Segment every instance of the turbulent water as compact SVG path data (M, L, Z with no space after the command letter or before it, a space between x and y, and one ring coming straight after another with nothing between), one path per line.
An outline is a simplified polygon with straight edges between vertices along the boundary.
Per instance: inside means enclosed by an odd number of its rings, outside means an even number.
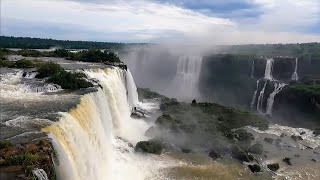
M181 56L179 58L175 77L171 83L168 88L168 94L170 94L174 97L178 98L179 99L186 100L200 97L199 88L199 79L201 71L202 61L202 57L200 56Z
M299 79L298 72L297 74L298 66L298 58L296 58L295 61L295 69L293 75L292 73L292 78L290 78L294 81L298 81Z

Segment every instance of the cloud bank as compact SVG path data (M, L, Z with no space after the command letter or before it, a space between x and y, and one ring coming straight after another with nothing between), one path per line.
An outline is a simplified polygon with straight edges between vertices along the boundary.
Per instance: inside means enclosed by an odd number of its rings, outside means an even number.
M58 1L48 0L35 0L27 2L23 0L1 0L1 35L26 36L76 40L114 41L119 42L136 42L206 44L210 45L225 44L274 43L320 42L320 1L316 0L220 0L213 1L207 0L200 1L196 0L156 0L152 1L142 0L123 0L119 1L111 0L104 1L100 0L62 0Z

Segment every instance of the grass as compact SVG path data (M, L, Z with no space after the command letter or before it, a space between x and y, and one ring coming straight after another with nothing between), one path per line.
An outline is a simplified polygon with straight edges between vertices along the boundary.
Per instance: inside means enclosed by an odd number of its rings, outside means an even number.
M5 148L13 146L12 145L12 143L11 142L6 140L2 140L1 142L0 140L0 149L4 149Z

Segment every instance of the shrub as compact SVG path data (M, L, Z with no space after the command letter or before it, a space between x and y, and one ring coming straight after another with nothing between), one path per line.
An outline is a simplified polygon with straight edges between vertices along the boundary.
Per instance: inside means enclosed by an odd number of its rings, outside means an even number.
M15 63L15 67L18 68L33 68L35 66L33 62L30 60L24 59L20 59L22 60L17 60Z
M33 165L37 163L45 161L45 157L43 157L37 154L36 154L27 153L18 155L14 156L11 156L5 159L6 164L9 165L25 165L23 166L29 165Z
M15 67L15 62L14 61L4 60L0 60L0 67L6 67L11 68Z
M12 143L11 142L6 140L2 140L1 142L0 140L0 149L4 149L5 148L13 146L12 145Z
M52 76L60 72L60 71L64 71L62 67L58 64L54 63L51 61L46 63L45 63L39 66L37 69L38 75L37 73L36 78L43 78L47 77Z
M82 73L73 73L62 70L55 74L47 80L49 82L60 85L63 89L75 89L84 88L93 87L93 84L82 78L86 76Z

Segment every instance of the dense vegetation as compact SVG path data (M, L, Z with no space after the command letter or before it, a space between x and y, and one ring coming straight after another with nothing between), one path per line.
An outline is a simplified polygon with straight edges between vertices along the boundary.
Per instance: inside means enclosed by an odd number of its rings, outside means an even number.
M103 42L81 41L76 41L62 40L46 39L40 38L20 37L16 37L0 36L0 48L12 48L33 49L48 49L58 47L58 48L73 49L87 49L91 48L104 49L117 49L122 47L127 44L122 43L108 42Z
M228 49L227 51L237 54L249 55L253 55L258 57L263 56L267 56L271 57L278 56L290 56L301 57L318 58L319 61L320 59L320 43L303 43L299 44L269 44L253 45L255 44L249 45L238 45L229 47L225 47Z
M218 147L231 148L230 145L237 145L239 149L247 150L250 146L253 138L251 134L240 128L251 125L263 130L268 129L268 122L263 118L257 115L216 104L212 103L198 103L195 101L188 103L179 102L175 99L170 99L156 93L151 92L147 89L138 89L139 95L146 97L160 98L161 102L160 108L163 112L163 115L158 118L155 123L155 126L150 128L146 133L146 135L152 138L152 141L145 142L137 144L141 150L157 154L160 152L153 149L159 145L154 142L165 142L169 144L173 144L178 147L183 151L195 149L209 149Z
M13 174L19 177L19 179L38 179L33 175L32 171L38 168L44 170L50 179L55 180L56 176L52 159L52 154L54 154L53 149L51 144L48 140L40 139L35 145L35 142L24 144L12 144L11 142L2 140L0 143L0 172L6 174Z
M93 84L85 79L86 75L82 73L78 72L68 72L64 70L61 66L55 63L51 62L47 62L39 66L37 69L38 75L37 73L36 78L44 78L49 77L47 81L56 84L60 85L63 89L77 89L84 88L93 87Z
M0 67L17 68L33 68L39 65L39 60L35 59L31 60L23 59L19 59L21 60L14 61L4 60L0 60Z

